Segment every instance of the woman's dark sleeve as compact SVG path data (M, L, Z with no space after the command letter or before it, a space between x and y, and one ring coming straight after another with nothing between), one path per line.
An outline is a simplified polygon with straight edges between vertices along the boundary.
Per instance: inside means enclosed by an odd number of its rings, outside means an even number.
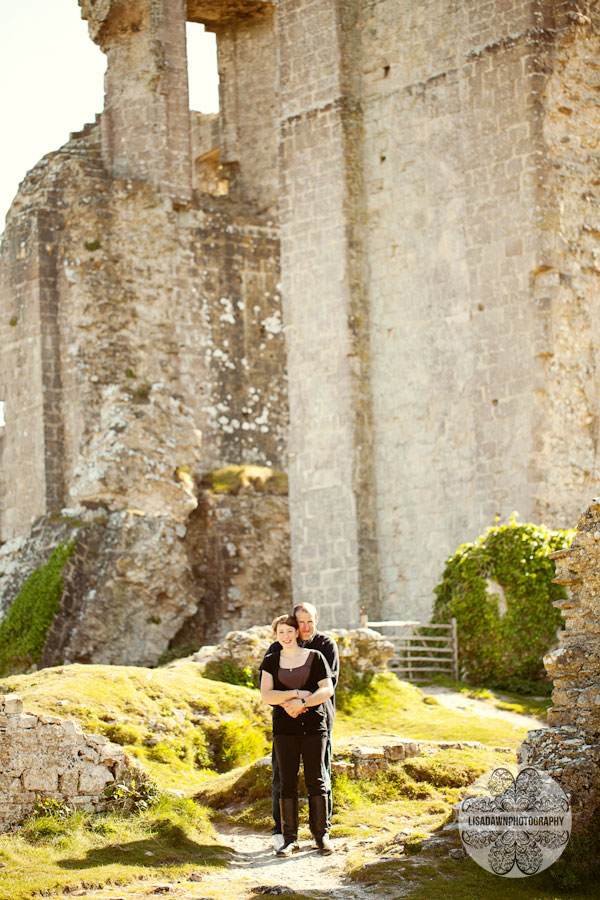
M274 666L275 658L274 654L267 653L263 659L259 669L259 673L265 671L274 676Z

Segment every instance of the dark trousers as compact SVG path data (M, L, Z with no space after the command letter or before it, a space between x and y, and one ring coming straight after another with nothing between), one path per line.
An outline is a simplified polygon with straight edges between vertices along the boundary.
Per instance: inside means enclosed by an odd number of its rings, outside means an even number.
M272 814L274 822L273 834L281 834L281 819L279 802L281 795L281 778L276 749L275 737L274 739L272 753L273 776L272 781ZM327 798L328 820L329 826L331 822L332 810L331 765L331 732L322 735L326 738L323 759L323 770L322 777L326 788L325 793ZM306 759L304 759L305 777L309 794L311 793L307 779L306 770ZM299 757L298 759L295 778L297 786L297 774L299 770ZM299 740L302 736L281 736ZM321 793L320 790L313 793Z

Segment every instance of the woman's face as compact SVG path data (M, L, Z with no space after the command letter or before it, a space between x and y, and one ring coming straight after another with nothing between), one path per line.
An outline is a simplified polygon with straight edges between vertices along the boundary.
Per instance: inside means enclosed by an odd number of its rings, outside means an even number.
M284 623L277 624L276 637L283 648L290 648L296 644L298 634L298 630L291 626Z

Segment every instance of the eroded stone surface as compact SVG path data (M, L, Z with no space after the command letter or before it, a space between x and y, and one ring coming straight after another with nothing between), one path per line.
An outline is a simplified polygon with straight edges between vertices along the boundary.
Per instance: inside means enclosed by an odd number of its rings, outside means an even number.
M557 575L555 581L565 585L569 596L568 601L557 602L565 618L560 647L544 658L545 668L555 684L552 696L554 705L548 714L549 729L530 731L519 752L520 764L536 766L548 770L569 794L576 829L584 826L599 804L600 768L600 616L600 499L595 499L579 519L577 532L570 548L554 553Z
M39 800L54 800L72 807L83 807L98 810L107 808L109 802L105 794L105 788L126 777L130 770L122 748L97 735L86 735L76 723L50 716L23 714L23 701L16 695L0 695L0 833L12 825L19 824L32 811Z

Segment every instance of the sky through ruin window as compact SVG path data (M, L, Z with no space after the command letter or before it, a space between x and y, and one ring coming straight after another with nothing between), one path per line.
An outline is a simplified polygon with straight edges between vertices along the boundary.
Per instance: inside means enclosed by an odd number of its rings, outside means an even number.
M204 113L219 113L219 108L217 51L216 36L212 33L206 32L204 27L201 23L186 22L186 29L188 69L189 103L190 109Z

